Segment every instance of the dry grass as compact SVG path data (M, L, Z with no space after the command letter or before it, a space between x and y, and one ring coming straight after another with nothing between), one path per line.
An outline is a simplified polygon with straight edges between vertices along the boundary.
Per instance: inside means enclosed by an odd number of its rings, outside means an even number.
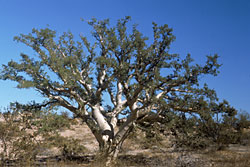
M250 165L250 152L246 153L240 153L229 151L219 151L217 152L209 153L207 156L210 161L213 165L213 166L218 167L249 167Z

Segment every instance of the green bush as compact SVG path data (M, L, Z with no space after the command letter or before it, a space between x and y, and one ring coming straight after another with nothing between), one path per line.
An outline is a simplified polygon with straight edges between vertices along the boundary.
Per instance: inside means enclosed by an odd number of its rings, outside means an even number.
M196 114L188 115L184 113L178 112L166 112L163 119L159 122L153 122L151 119L146 122L140 123L141 129L146 132L148 137L153 143L155 137L160 134L169 135L173 135L173 141L177 148L186 148L194 150L201 149L205 149L211 146L218 149L228 146L230 144L240 143L242 141L243 137L242 129L248 127L248 116L245 112L244 115L239 115L238 118L233 114L224 113L219 116L215 113L211 113L201 112Z
M21 114L16 112L12 112L8 111L3 113L2 115L4 119L4 121L0 123L0 141L2 145L3 150L1 153L1 159L3 163L8 161L10 160L29 161L34 160L39 150L42 146L42 141L37 138L37 134L32 132L33 128L30 123L29 119L27 119L26 115L19 115Z
M242 131L236 128L235 127L236 124L238 120L234 117L233 116L223 115L221 121L217 122L214 118L210 117L209 119L205 119L194 117L187 119L184 121L181 119L177 119L176 122L172 128L172 129L176 135L176 140L175 141L179 147L187 147L193 149L204 149L212 145L217 147L217 149L228 146L230 144L232 144L239 143L241 139L242 133Z
M60 129L65 128L69 128L71 124L71 120L63 115L59 115L54 112L45 110L38 110L29 112L12 106L12 107L5 110L2 114L4 121L0 122L0 144L3 149L0 153L0 156L2 164L12 161L20 162L24 161L29 162L35 161L38 154L43 150L57 145L56 142L60 137L58 133ZM78 141L68 140L64 140L63 144L65 152L73 153L75 151L80 151L80 147L75 149L72 145Z
M244 111L241 110L237 115L238 120L237 123L237 128L240 129L245 128L249 128L250 126L250 114L248 112Z

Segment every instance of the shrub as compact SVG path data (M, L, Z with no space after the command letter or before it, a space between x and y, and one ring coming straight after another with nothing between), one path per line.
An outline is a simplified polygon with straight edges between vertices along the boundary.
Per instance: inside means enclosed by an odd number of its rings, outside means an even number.
M219 149L227 146L230 144L239 143L242 139L242 129L247 127L248 123L246 114L238 118L233 114L220 114L220 120L218 116L216 119L216 113L211 114L211 113L200 112L199 114L187 114L179 112L170 112L165 112L163 116L165 118L158 121L148 120L148 122L140 122L141 129L146 132L152 142L154 142L154 137L161 133L167 136L172 134L174 143L177 148L186 148L194 150L201 149L205 149L211 146L215 146L215 148ZM161 126L154 126L159 125Z
M37 156L42 149L48 148L52 147L56 145L55 141L59 138L58 131L63 128L69 128L71 123L70 119L66 118L65 116L59 115L54 112L48 110L44 110L26 111L16 107L11 106L11 107L5 110L2 115L4 121L0 122L0 143L2 150L0 150L0 157L3 164L8 162L12 160L19 161L35 161ZM73 151L77 149L70 146L70 142L77 142L72 140L64 143L65 150Z
M179 120L179 125L182 125L181 126L173 128L176 132L176 141L177 145L181 146L185 146L194 149L204 149L212 145L217 147L217 149L219 149L227 146L230 144L239 143L242 133L241 131L235 128L235 124L237 120L235 117L231 116L223 115L221 121L218 122L214 119L212 117L208 119L195 118L191 118L185 123Z
M31 125L28 118L26 116L28 115L21 115L16 112L11 113L9 109L8 111L3 113L2 116L3 114L4 121L0 123L0 142L2 145L1 160L4 162L6 162L10 160L29 161L35 158L38 153L39 148L42 147L42 141L37 138L37 134L32 132L33 127Z

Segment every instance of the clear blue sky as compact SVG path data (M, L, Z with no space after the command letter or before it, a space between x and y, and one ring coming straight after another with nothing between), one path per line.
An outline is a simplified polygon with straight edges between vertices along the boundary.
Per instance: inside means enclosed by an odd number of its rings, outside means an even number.
M223 64L219 77L207 77L203 80L208 83L210 87L215 89L221 99L227 99L234 107L250 112L250 9L250 0L0 0L0 64L5 64L12 59L18 60L21 52L32 54L33 52L23 45L13 41L13 37L21 33L27 33L31 32L32 28L43 28L47 25L60 32L71 30L74 34L85 33L89 33L89 27L80 20L80 18L88 19L95 17L98 19L110 18L112 22L125 16L132 16L132 23L139 23L139 29L147 35L152 35L152 23L153 21L159 24L167 24L174 29L174 33L177 39L172 46L172 52L178 53L182 56L186 56L189 52L197 62L201 62L205 61L205 56L211 54L218 53L220 57L219 62ZM0 81L0 107L6 107L10 102L17 101L25 103L32 100L41 101L41 98L37 92L30 90L19 90L15 88L16 83L8 81Z

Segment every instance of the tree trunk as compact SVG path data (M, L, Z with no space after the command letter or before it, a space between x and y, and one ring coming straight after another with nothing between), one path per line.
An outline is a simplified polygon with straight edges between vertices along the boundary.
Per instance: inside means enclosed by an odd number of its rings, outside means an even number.
M117 133L114 137L113 140L108 141L110 142L105 143L105 146L102 152L101 153L106 162L106 166L110 166L110 164L113 164L117 160L118 154L121 150L123 143L133 129L133 121L129 121L125 123L124 124Z
M93 115L92 119L86 119L85 121L91 130L99 144L99 150L100 152L97 160L100 161L105 161L106 166L110 166L111 163L115 163L116 158L117 159L119 151L120 151L123 143L132 130L134 121L136 120L136 116L135 114L131 114L127 121L121 125L117 133L115 135L115 130L114 130L117 125L117 119L115 115L111 115L110 119L106 118L102 113L103 108L99 105L96 105L92 107Z
M105 162L105 166L110 166L111 164L115 164L118 156L119 151L120 152L124 139L123 141L118 141L117 143L115 139L114 142L111 142L105 143L104 147L100 151L100 157L99 155L100 160Z

